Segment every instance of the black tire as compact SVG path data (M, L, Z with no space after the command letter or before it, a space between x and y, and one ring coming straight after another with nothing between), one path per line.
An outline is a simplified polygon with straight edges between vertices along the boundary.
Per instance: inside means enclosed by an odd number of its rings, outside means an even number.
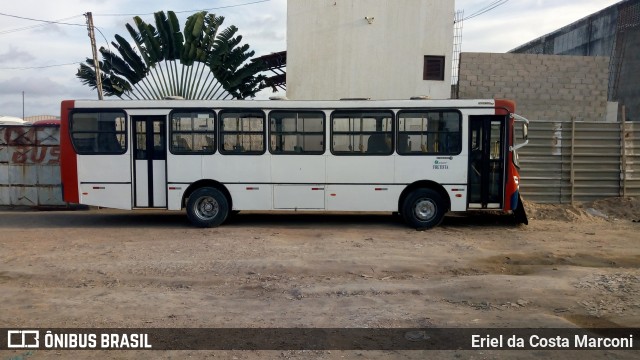
M402 215L406 223L410 226L420 230L428 229L439 225L442 221L447 210L446 203L437 191L430 189L417 189L411 193L404 201L402 208Z
M216 227L223 223L227 218L229 213L229 203L225 195L215 188L205 187L194 191L189 197L186 209L189 220L196 226L205 228L208 227Z

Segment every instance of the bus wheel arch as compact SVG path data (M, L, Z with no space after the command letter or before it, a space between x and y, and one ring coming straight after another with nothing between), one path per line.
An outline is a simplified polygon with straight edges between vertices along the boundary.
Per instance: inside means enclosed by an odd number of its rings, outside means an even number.
M451 201L447 192L441 185L431 181L419 181L408 186L401 194L398 205L398 209L407 224L418 229L427 229L438 225L442 220L451 207Z
M230 212L233 207L231 195L228 189L221 183L214 180L207 179L203 179L196 182L190 185L186 190L183 195L182 200L182 208L185 208L189 197L197 190L204 187L209 187L217 189L226 196L229 206Z
M227 219L232 210L232 201L230 193L226 187L220 183L212 180L201 180L189 186L183 195L182 206L187 209L187 214L190 220L194 225L202 227L214 227L219 225Z

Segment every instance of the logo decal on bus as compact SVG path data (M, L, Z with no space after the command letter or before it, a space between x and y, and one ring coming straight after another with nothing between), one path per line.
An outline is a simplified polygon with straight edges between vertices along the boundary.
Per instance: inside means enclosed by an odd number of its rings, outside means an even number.
M446 161L439 160L435 160L433 167L434 170L447 170L449 169L448 162Z

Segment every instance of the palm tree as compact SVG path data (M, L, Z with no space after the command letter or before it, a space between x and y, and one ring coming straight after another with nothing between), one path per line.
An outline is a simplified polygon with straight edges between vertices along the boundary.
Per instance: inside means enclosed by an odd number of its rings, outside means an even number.
M133 41L134 46L121 36L116 34L111 44L115 52L109 49L100 48L102 60L99 64L101 71L101 79L105 95L131 99L162 99L168 96L178 96L188 99L242 99L255 96L257 92L266 87L264 75L258 74L265 69L263 62L249 61L255 54L247 44L241 45L242 37L234 25L220 31L224 17L202 11L188 17L183 32L174 11L154 13L156 27L146 23L139 17L133 17L135 27L127 23L126 27ZM96 89L96 79L94 61L88 58L85 63L81 63L76 76L86 85Z

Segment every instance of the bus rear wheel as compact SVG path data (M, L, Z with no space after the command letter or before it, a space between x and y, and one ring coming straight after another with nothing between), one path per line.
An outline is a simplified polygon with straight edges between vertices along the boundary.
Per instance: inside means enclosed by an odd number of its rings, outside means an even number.
M402 215L406 223L410 226L420 230L428 229L439 225L442 221L446 212L446 207L441 195L437 191L430 189L419 189L412 192L405 200L402 207Z
M225 221L229 213L228 201L224 194L215 188L205 187L194 191L189 197L187 204L187 215L190 221L195 225L199 227L217 227Z

